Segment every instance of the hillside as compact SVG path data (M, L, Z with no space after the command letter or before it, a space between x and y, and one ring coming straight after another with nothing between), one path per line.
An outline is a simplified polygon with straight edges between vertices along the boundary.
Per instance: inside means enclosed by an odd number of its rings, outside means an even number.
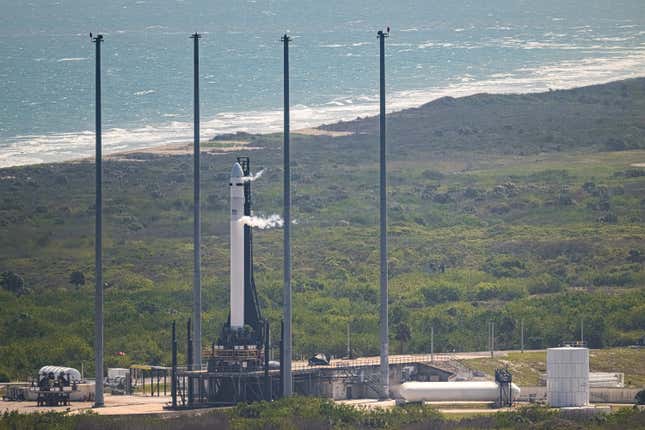
M532 154L548 151L565 151L579 149L612 150L645 149L645 127L643 116L645 109L645 77L606 84L543 93L508 95L481 94L460 98L444 97L414 109L405 110L391 115L388 127L393 147L409 150L430 147L434 150ZM378 117L373 117L323 126L327 130L347 131L368 136L378 135Z
M435 327L437 351L486 349L487 320L495 319L499 349L519 347L519 318L526 320L528 348L541 348L577 338L580 317L585 319L585 337L594 348L636 343L645 336L645 197L644 78L575 90L528 95L484 95L435 102L390 116L390 250L392 351L428 351L430 326ZM0 272L16 273L25 284L6 274L0 290L0 373L12 378L24 377L43 364L57 363L91 370L93 334L93 162L87 161L0 169ZM298 356L320 351L336 355L344 354L346 327L350 324L354 354L378 353L378 147L373 118L325 127L359 132L345 137L293 135L293 226L294 350ZM114 157L105 162L105 196L106 366L122 366L134 362L169 363L170 322L176 318L182 325L190 315L192 275L192 156L148 151ZM254 211L265 215L281 212L281 136L236 134L209 141L202 156L204 344L214 341L228 313L228 173L236 155L250 155L254 169L267 168L264 176L254 183ZM276 327L281 314L282 253L280 229L255 232L256 282L264 313ZM241 140L252 150L230 151ZM611 137L625 145L606 146ZM553 134L550 144L537 137Z

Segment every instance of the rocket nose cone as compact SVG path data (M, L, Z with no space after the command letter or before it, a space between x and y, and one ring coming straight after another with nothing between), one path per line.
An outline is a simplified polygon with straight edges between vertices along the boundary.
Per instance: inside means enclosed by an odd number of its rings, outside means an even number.
M242 178L244 175L242 168L240 164L236 162L233 166L232 169L231 174L231 178Z

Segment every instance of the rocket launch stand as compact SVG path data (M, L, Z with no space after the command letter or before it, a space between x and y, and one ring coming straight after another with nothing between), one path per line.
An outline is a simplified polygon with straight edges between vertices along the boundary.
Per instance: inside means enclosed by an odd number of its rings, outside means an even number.
M212 343L210 350L202 351L202 357L207 363L207 369L178 372L175 385L179 387L196 387L196 393L189 390L187 394L188 402L183 407L193 408L209 406L228 405L249 401L270 400L279 392L279 380L277 371L270 371L269 366L270 335L268 322L261 315L253 274L252 231L251 227L242 223L241 217L252 216L251 181L250 161L248 157L238 157L232 169L230 185L231 196L230 311L228 320L223 326L218 340ZM189 358L188 369L190 369L193 360Z

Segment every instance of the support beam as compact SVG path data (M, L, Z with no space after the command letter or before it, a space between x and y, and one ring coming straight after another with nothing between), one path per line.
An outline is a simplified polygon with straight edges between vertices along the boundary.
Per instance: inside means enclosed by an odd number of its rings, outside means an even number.
M524 351L524 319L521 319L520 326L520 332L521 330L520 337L520 347L522 354Z
M201 301L202 297L201 290L201 227L200 204L200 117L199 94L199 47L198 42L202 35L195 33L189 37L194 41L194 144L194 229L194 268L193 291L193 315L192 319L193 323L193 361L191 369L201 370L201 353L202 347L201 314L202 306Z
M431 362L434 362L434 326L431 326L431 342L430 346L431 358Z
M265 401L273 401L272 390L272 384L270 375L269 371L270 359L270 328L269 321L265 319L265 324L264 326L265 330L264 337L265 335L264 354L264 379Z
M96 93L95 122L96 137L95 152L96 161L95 224L95 376L96 380L95 387L95 407L104 407L104 392L103 381L104 359L104 314L103 307L104 293L102 259L102 179L103 172L102 166L101 93L101 44L103 40L103 36L99 34L92 39L96 49L95 89Z
M171 389L172 407L175 408L177 407L177 348L176 327L176 323L174 320L172 323L172 354L171 361L172 359L171 370Z
M284 207L283 211L284 225L284 261L283 318L284 324L283 353L281 359L284 363L283 368L284 373L283 380L283 396L292 396L292 302L291 279L291 237L290 233L291 227L291 202L290 147L289 88L289 45L290 37L285 33L281 39L283 43L284 57L284 135L283 162L284 180L283 201Z
M187 346L186 350L187 358L187 362L186 369L193 369L193 343L191 325L191 319L189 318L187 322ZM194 389L193 379L189 375L188 380L188 405L191 406L193 405L193 401Z
M388 253L387 230L387 177L386 154L386 134L385 117L386 113L385 102L385 39L389 35L380 30L377 34L380 48L380 340L381 344L380 351L380 376L382 388L381 399L389 399L389 338L388 315Z

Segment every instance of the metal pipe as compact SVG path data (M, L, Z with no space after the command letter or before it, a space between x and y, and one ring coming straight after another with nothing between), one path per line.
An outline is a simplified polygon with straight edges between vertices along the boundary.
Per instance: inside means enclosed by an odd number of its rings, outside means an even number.
M382 388L381 399L389 399L389 340L388 317L388 254L387 231L387 171L386 160L385 91L385 43L386 33L379 31L378 35L380 50L380 339L381 343L380 354L380 376Z
M193 365L193 343L191 327L191 320L189 317L187 324L187 369L192 369ZM194 394L193 388L192 379L189 375L188 380L188 405L192 407L193 401L193 392Z
M281 359L284 363L283 368L284 372L283 381L283 396L292 396L292 302L291 279L291 238L290 234L291 226L291 196L290 189L291 185L290 166L290 132L289 128L290 124L289 112L290 108L289 103L289 53L288 49L290 38L286 33L280 38L283 43L284 57L284 131L283 138L284 140L283 159L284 182L283 197L284 211L283 215L284 221L284 265L283 316L284 321L283 352Z
M494 321L491 321L491 349L490 354L491 352L491 358L495 357L494 356L495 344L495 334Z
M96 67L95 76L96 104L95 117L96 139L95 151L96 167L95 238L95 350L95 408L104 406L103 371L104 367L104 315L103 306L104 294L102 262L102 178L103 171L102 166L101 94L101 44L103 40L103 36L99 34L92 39L96 47Z
M431 342L430 346L431 354L431 362L434 362L434 326L431 326Z
M201 37L197 32L190 36L194 43L194 182L193 186L194 190L194 269L193 292L193 328L194 332L193 339L193 365L197 370L201 370L201 341L202 337L201 326L201 254L201 230L200 207L200 117L199 94L199 47L198 42ZM189 370L193 370L192 366Z
M267 319L265 322L265 334L264 357L264 367L265 389L265 398L268 402L272 400L272 385L269 372L270 350L270 329L269 322Z
M177 348L176 327L176 323L174 320L172 323L172 351L171 386L172 407L175 408L177 407Z
M279 347L280 347L280 380L279 397L284 397L284 321L281 321L281 327Z
M351 324L352 323L348 322L347 327L347 358L351 359Z

